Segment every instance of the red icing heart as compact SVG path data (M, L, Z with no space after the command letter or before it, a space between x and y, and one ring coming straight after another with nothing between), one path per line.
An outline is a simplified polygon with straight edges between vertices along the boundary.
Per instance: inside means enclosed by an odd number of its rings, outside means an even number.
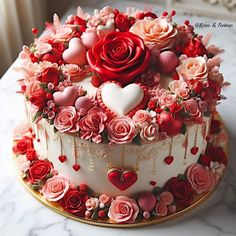
M109 170L107 174L107 177L110 182L116 187L120 190L123 191L127 189L132 186L136 182L138 178L137 173L133 170L122 170L114 168L110 170Z
M164 160L166 164L170 165L173 161L174 159L174 157L172 156L167 156Z
M58 158L61 163L65 162L67 158L65 155L60 155Z
M195 146L191 148L191 153L194 155L196 155L199 149L199 148Z
M72 167L76 172L80 169L80 165L76 164L75 163Z
M121 114L131 117L134 115L137 110L143 109L147 102L148 98L148 93L147 89L143 84L139 83L128 84L128 85L124 87L123 88L121 84L116 81L109 81L107 82L102 84L97 91L97 98L98 104L104 111L110 115L109 117L113 118L117 116L118 115L120 115L114 111L120 108L122 111L122 109L127 110L127 108L133 105L135 106L132 110L128 110L127 112L124 111L125 114ZM103 100L102 96L103 88L108 85L110 86L110 84L115 84L118 89L120 86L120 91L116 91L116 95L118 96L117 100L119 101L113 109L106 106L104 101ZM138 85L140 87L143 94L143 96L142 100L136 106L131 101L135 102L137 100L137 96L135 100L133 96L127 97L127 93L123 93L128 91L130 95L131 90L130 92L129 90L135 89L133 85L135 85L137 90ZM115 91L110 91L111 95ZM129 102L131 102L132 103L130 105ZM129 104L129 106L126 105ZM119 107L119 108L116 107L120 106ZM133 86L132 88L130 87Z
M149 182L151 186L155 186L156 185L156 181L151 181Z

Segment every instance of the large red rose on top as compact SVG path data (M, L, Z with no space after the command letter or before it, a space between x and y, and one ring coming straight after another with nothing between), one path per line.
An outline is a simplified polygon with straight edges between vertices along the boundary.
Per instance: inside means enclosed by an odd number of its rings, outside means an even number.
M133 82L137 76L144 72L147 68L149 64L150 58L150 53L148 48L144 44L143 40L139 37L129 32L112 32L102 39L96 43L94 47L87 52L87 58L88 62L91 67L100 77L101 82L105 82L111 80L115 80L121 83L123 86Z

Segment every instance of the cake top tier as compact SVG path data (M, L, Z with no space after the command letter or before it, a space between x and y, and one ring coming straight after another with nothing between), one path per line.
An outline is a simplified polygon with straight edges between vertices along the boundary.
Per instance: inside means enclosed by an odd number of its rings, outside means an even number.
M130 8L125 13L107 6L100 10L95 10L93 15L86 13L79 7L76 15L69 16L64 24L55 13L52 24L46 22L46 29L40 37L35 39L29 47L24 46L20 56L22 64L18 69L22 76L20 81L21 91L30 105L34 122L38 122L42 118L46 119L60 132L65 132L96 143L107 142L114 144L139 143L153 141L185 132L187 124L203 122L203 116L209 116L214 112L216 104L221 100L221 89L224 84L222 75L219 71L221 60L217 55L224 51L213 45L208 45L209 36L204 37L195 33L194 28L186 19L182 26L171 21L176 11L169 13L163 11L162 15ZM37 37L38 31L35 27L32 31Z

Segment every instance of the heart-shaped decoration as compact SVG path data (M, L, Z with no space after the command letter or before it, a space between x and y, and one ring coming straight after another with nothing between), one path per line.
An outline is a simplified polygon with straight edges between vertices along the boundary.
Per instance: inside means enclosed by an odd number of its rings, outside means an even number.
M76 172L79 171L80 167L80 165L76 164L75 163L72 167Z
M108 180L116 187L120 190L123 191L127 189L133 185L137 181L138 177L137 172L133 170L126 170L114 168L112 168L112 169L108 171L107 176Z
M123 88L122 87L118 82L113 81L104 83L98 90L97 93L97 100L101 108L107 112L112 114L112 116L123 116L127 115L129 116L133 115L136 111L143 108L147 102L148 96L146 88L141 84L136 83L130 84Z
M85 47L82 42L81 39L77 38L72 38L69 42L69 44L68 49L65 50L62 55L63 60L67 63L70 64L85 65L86 63L86 51Z
M191 153L194 155L196 155L199 149L197 146L195 146L191 148Z
M64 163L66 161L67 157L66 155L60 155L58 158L61 163Z
M174 158L173 156L167 156L164 160L167 165L169 165L173 162Z
M54 102L58 105L61 106L70 106L74 105L74 103L77 97L77 88L73 86L68 86L70 87L67 87L62 91L55 92L53 95Z

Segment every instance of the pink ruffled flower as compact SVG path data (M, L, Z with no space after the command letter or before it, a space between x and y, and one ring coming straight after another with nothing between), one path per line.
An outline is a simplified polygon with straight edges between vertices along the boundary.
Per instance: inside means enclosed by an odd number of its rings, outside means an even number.
M22 176L29 170L31 162L27 159L26 155L19 155L16 159L16 163L18 168L19 174Z
M62 106L58 108L57 113L54 120L54 125L58 131L63 132L73 132L71 133L77 132L79 131L78 120L79 120L79 116L74 106Z
M124 116L122 117L116 117L111 120L108 124L107 128L108 134L108 139L112 142L110 143L120 144L124 144L132 142L132 140L136 135L136 131L134 122L130 117Z
M14 131L13 136L14 140L19 140L24 136L30 136L31 132L30 132L32 128L31 127L30 123L26 122L25 122L23 123L22 123L15 128Z
M217 183L219 179L223 176L224 172L224 171L226 167L223 163L220 163L216 161L216 162L211 161L210 164L210 170L213 174L216 180Z
M188 57L190 58L186 58L181 61L179 66L176 69L177 73L182 76L185 80L206 80L208 75L208 71L206 61L204 57L193 57L195 58Z
M40 84L42 84L38 81L32 81L28 83L27 83L26 87L25 96L30 97L34 95L35 93L41 89Z
M111 202L111 205L109 209L108 216L110 219L118 223L133 223L137 217L137 216L139 212L139 208L135 200L132 199L125 196L118 196L116 199Z
M146 45L152 44L156 44L160 50L172 49L176 41L177 35L178 33L176 28L170 23L166 19L158 18L157 18L153 20L139 20L130 28L130 32L131 32L137 35L143 39Z
M48 43L39 42L36 46L36 51L35 55L38 56L45 54L51 51L52 49L52 45Z
M140 133L140 137L143 139L145 139L149 141L151 141L155 139L156 137L157 139L159 128L159 127L156 123L152 123L148 125L143 127Z
M86 139L87 140L91 138L92 138L92 141L98 143L102 141L101 134L103 131L105 127L105 123L107 119L107 115L99 108L98 107L94 107L88 111L87 115L80 120L79 125L81 130L80 134L82 139Z
M85 203L85 205L87 209L87 210L91 211L97 209L99 205L99 199L97 198L89 198Z
M189 116L189 119L192 120L199 120L201 118L202 114L202 113L199 106L198 102L193 99L191 99L184 101L183 104L185 111Z
M196 163L194 163L188 167L186 174L188 181L191 185L195 192L199 194L204 192L211 191L214 187L216 183L215 177L214 176L211 171L210 172L207 168L200 164Z
M44 198L45 198L49 201L55 202L63 198L63 197L69 188L70 187L69 180L63 176L61 175L56 175L51 178L48 179L43 186L43 187L40 192L42 193Z
M145 110L138 110L132 118L136 124L140 125L142 128L142 126L146 126L147 124L151 122L151 117L149 112Z
M161 202L158 202L156 205L155 211L156 209L156 215L162 217L166 216L168 213L168 209L167 205Z
M99 202L104 204L105 205L109 205L111 202L111 197L109 195L103 194L99 196Z
M182 98L187 98L189 95L189 89L187 87L187 83L185 81L181 80L174 80L170 82L169 85L170 90L176 94L178 96Z
M159 104L161 108L168 107L169 107L176 102L177 97L175 93L174 95L171 91L167 91L163 93L162 94L159 99L158 102L159 100Z

